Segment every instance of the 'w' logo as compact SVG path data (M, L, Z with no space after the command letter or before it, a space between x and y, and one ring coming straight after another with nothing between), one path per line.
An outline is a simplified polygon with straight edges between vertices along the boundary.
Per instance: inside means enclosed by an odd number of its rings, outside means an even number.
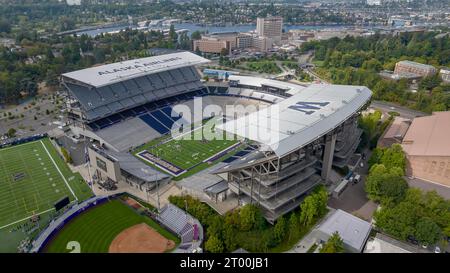
M310 115L323 107L329 104L331 102L298 102L294 105L292 105L287 108L303 112L308 115Z

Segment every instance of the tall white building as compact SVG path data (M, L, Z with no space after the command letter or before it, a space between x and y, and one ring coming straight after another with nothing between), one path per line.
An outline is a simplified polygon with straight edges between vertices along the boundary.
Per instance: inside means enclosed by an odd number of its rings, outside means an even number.
M281 17L268 17L266 18L257 18L257 29L256 29L258 36L262 36L270 38L275 41L281 41L282 31L283 22L283 18Z

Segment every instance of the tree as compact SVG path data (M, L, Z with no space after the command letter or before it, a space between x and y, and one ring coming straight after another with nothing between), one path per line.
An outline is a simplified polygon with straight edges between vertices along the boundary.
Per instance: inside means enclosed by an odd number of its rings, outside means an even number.
M7 131L6 135L10 138L14 137L16 133L16 129L15 128L11 128Z
M208 239L205 244L205 249L210 252L213 253L222 253L223 251L223 244L221 240L216 236L215 235L211 235Z
M403 172L400 168L396 167L392 168L390 171L386 169L385 165L381 164L374 164L370 170L369 174L366 179L365 190L368 195L369 199L370 199L376 202L380 202L385 205L393 203L397 203L403 200L406 194L408 187L407 182L402 178Z
M72 159L68 151L63 147L61 147L61 153L62 153L64 158L67 164L68 163L72 163Z
M300 216L300 223L306 226L311 225L317 217L321 216L326 212L326 208L328 199L328 195L324 187L318 187L314 192L314 193L306 197L303 201L300 206L301 211Z
M402 170L404 170L406 166L406 160L405 155L402 148L400 144L394 144L389 148L385 150L384 150L383 154L381 157L380 162L385 166L390 169L394 167L398 167Z
M200 40L202 35L203 34L199 31L194 31L191 35L191 39L194 40Z
M412 203L403 201L397 205L392 207L384 207L380 210L375 212L374 217L376 222L376 226L384 231L389 234L395 237L400 239L405 240L410 236L415 234L416 225L415 225L418 218L420 208L416 205Z
M320 253L343 253L344 251L344 245L343 241L340 236L338 232L336 230L328 240L322 247L320 250Z
M240 209L240 229L243 231L249 231L253 229L257 229L261 228L264 224L264 219L259 208L254 205L248 204L247 204Z
M229 225L225 225L224 227L223 234L225 249L228 251L232 251L236 249L238 245L237 244L235 237L236 231L233 227Z
M433 244L437 242L441 237L442 236L442 232L439 226L434 222L430 219L425 217L419 220L416 225L416 229L415 236L420 242L427 244Z
M5 19L1 19L0 22L0 33L4 32L6 33L10 33L11 31L11 27L10 23L6 20Z
M229 54L229 49L225 48L222 48L220 54L221 57L226 56Z
M298 236L297 235L299 231L298 219L296 216L295 212L292 212L290 217L289 220L288 224L289 236L289 240L293 239L291 238L296 236Z
M276 244L280 243L282 240L286 235L286 221L284 217L283 216L279 218L278 219L274 227L274 232L273 230L274 235L274 239Z

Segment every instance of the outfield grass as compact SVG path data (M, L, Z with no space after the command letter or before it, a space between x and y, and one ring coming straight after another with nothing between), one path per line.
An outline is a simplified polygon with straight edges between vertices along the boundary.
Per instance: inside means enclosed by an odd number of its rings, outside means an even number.
M44 249L45 252L58 253L66 253L71 251L66 248L68 242L73 241L80 243L82 253L107 253L111 243L118 234L127 228L142 223L146 223L168 239L173 240L177 245L181 240L168 231L164 229L151 219L147 217L138 214L131 208L116 199L90 209L70 221L50 242Z
M65 196L69 197L71 201L78 200L82 200L91 195L90 189L84 182L80 182L80 177L72 173L59 156L48 139L44 139L15 146L0 149L0 229L5 228L12 224L22 222L34 214L40 214L50 212L53 208L54 203L61 198ZM15 176L22 176L16 180Z

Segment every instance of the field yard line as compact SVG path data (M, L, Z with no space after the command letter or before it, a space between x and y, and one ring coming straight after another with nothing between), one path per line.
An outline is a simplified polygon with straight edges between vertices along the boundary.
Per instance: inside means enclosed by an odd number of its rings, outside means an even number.
M42 145L46 151L51 160L55 166L59 173L63 179L66 185L69 189L72 194L75 198L76 201L78 201L78 199L74 192L68 183L66 179L60 170L53 158L50 154L46 147L42 141L40 141Z
M5 225L1 227L0 226L0 230L7 227L15 224L28 219L32 218L34 216L40 215L48 212L52 210L54 210L54 208L51 208L47 210L36 214L16 221L12 223Z

